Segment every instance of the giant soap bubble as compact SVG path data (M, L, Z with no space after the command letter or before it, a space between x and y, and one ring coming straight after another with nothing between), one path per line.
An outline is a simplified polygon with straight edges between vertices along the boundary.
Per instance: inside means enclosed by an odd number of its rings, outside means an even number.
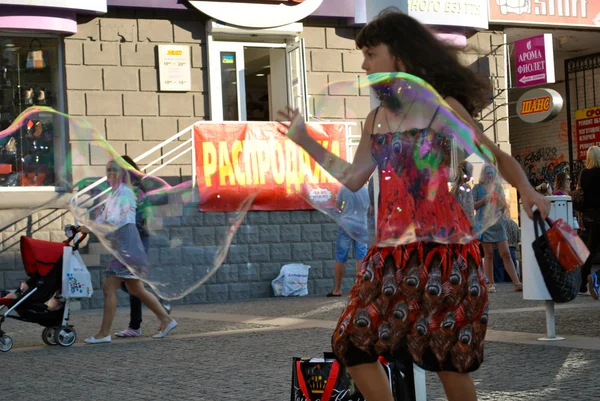
M374 91L384 108L400 117L401 123L394 132L388 132L378 124L373 127L373 135L368 139L372 157L377 167L373 178L372 205L376 212L368 236L372 245L381 246L393 246L419 241L431 241L441 243L465 243L475 239L497 222L507 206L492 152L477 138L471 125L457 114L431 86L417 77L403 73L382 73L369 75L368 80L331 83L323 93L365 93L364 88L367 84ZM466 175L472 171L458 171L459 161L467 157L480 167L481 173L478 185L472 188ZM315 114L340 114L332 109L326 97L316 97ZM339 224L350 234L357 232L355 224L340 220ZM335 218L339 215L312 202L316 208ZM473 202L479 200L485 200L478 210L475 216Z
M376 130L368 142L376 168L372 181L372 208L367 214L353 219L343 219L335 198L342 185L292 141L278 134L275 123L196 123L192 130L195 146L191 151L192 140L183 138L169 148L191 149L181 157L195 157L196 169L188 179L178 183L165 179L164 161L152 162L152 157L141 160L139 172L121 158L123 150L117 142L109 143L98 129L82 117L70 117L45 108L31 108L0 136L4 139L26 126L36 112L52 113L68 125L71 146L66 165L71 166L76 186L87 191L72 197L71 210L79 224L87 226L107 251L152 288L161 298L174 299L200 294L204 283L231 283L229 291L249 291L243 284L268 278L260 268L264 262L286 263L302 262L285 255L286 243L302 248L304 237L284 236L284 232L293 230L290 218L281 227L278 245L267 224L278 224L279 215L269 210L293 214L297 210L317 209L346 230L355 239L377 246L392 246L418 241L433 241L441 243L463 243L471 241L496 222L502 213L502 192L492 153L475 136L469 124L459 117L426 82L406 74L375 74L359 83L345 82L334 83L346 94L348 89L364 94L374 90L388 108L407 115L406 123L396 133ZM105 181L96 181L104 176L106 163L113 159L143 188L135 191L137 208L143 218L143 235L132 225L118 227L97 221L112 191ZM334 154L347 157L345 138L338 123L308 122L308 133ZM476 158L487 167L482 169L483 191L476 195L467 181L452 186L457 162L464 157ZM474 195L486 201L477 218L469 219L458 200L458 193ZM347 102L346 113L352 118L367 115L369 101ZM321 109L336 107L326 99L316 101L316 115ZM86 152L87 146L103 152ZM239 294L239 298L249 298L252 294ZM147 244L141 239L147 235Z

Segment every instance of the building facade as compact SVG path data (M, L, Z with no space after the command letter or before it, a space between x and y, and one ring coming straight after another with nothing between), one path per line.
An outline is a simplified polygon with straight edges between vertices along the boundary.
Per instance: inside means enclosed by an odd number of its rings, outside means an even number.
M178 152L187 148L194 123L210 124L225 121L274 122L276 110L287 103L303 109L309 121L353 123L347 157L350 157L371 104L369 91L360 87L362 55L353 38L366 21L366 11L371 3L351 0L307 0L300 2L265 1L256 3L224 2L216 9L210 7L216 2L171 0L124 0L90 1L84 10L77 2L55 0L40 7L29 1L27 7L0 0L0 21L0 40L4 56L2 129L7 129L17 116L32 105L48 106L68 115L69 119L48 113L31 117L32 123L13 132L14 142L7 136L0 139L3 149L0 167L0 227L2 231L0 254L0 288L16 288L24 275L18 243L21 235L54 241L64 240L63 226L75 222L67 204L77 190L103 176L108 155L102 137L119 153L141 158L140 166L159 160L156 175L173 185L196 179L191 153L166 163ZM310 265L309 294L326 294L332 287L337 224L317 210L249 211L232 243L223 266L204 284L179 302L210 302L271 296L270 284L283 264L300 262ZM504 150L520 157L531 149L556 147L556 140L538 141L538 137L550 138L549 130L559 134L564 116L532 128L514 117L511 104L520 91L511 89L511 37L529 32L510 21L489 21L488 14L502 1L478 0L469 8L445 7L407 0L393 3L433 27L441 37L464 47L464 62L491 79L490 105L477 117L487 134ZM230 216L225 212L202 213L184 208L159 215L161 227L193 242L216 243ZM81 250L99 291L102 284L102 271L108 257L101 244L92 239ZM163 56L189 51L185 72L174 82L161 72ZM186 255L174 250L157 255L167 263L184 264ZM25 150L37 131L42 132L44 152ZM81 304L85 307L102 307L101 290ZM264 18L236 19L248 9ZM352 284L353 265L349 263L344 289ZM86 124L90 123L101 136L95 135ZM25 161L25 156L35 156L35 162ZM280 9L300 7L292 13ZM591 27L573 32L593 32ZM528 139L534 129L537 139Z

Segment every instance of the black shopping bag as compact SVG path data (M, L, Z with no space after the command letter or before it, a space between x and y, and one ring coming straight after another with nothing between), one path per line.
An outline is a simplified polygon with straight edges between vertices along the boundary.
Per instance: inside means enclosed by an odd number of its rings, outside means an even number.
M576 298L580 289L582 277L580 267L575 268L564 266L558 256L562 247L562 253L567 253L567 244L562 241L555 241L554 243L550 240L548 235L551 230L546 230L545 224L547 223L552 227L555 223L548 219L545 222L538 210L534 214L534 223L535 239L532 244L533 250L546 286L554 302L559 303L569 302Z
M344 366L340 365L331 353L325 353L324 358L293 358L293 372L291 392L291 401L366 401L347 372ZM395 401L414 401L414 383L409 383L408 379L413 377L399 360L389 362L380 360L389 379ZM409 369L412 373L412 364Z

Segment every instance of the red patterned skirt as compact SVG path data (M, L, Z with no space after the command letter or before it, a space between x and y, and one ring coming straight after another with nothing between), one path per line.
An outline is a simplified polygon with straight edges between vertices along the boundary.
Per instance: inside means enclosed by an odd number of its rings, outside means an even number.
M479 249L477 242L466 244L415 243L404 246L380 248L373 247L366 256L356 282L350 293L348 303L339 320L332 338L332 348L338 359L348 367L376 361L379 356L393 357L409 352L417 365L428 371L470 372L476 370L483 361L483 345L488 321L487 294Z

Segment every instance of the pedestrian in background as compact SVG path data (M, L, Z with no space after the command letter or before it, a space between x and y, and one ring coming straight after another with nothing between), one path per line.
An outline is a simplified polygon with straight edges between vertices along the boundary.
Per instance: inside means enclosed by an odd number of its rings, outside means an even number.
M131 157L123 154L122 159L136 170L128 171L132 187L137 201L136 218L136 225L145 251L148 253L149 243L149 234L146 223L147 209L147 201L145 197L147 191L140 168ZM137 337L142 335L141 325L142 321L142 301L137 297L129 294L130 306L130 321L127 328L114 334L118 337ZM161 303L169 315L171 311L171 305L161 302ZM129 293L127 287L123 281L121 288L124 292Z
M350 248L354 249L354 258L356 261L356 274L360 269L361 265L367 251L367 242L369 237L368 230L368 213L370 206L370 199L367 186L362 186L358 191L354 192L342 185L338 192L336 202L337 202L336 209L339 214L339 226L335 254L336 256L334 268L334 289L326 295L329 297L338 297L342 295L342 290L341 290L345 267L345 263L348 259Z

